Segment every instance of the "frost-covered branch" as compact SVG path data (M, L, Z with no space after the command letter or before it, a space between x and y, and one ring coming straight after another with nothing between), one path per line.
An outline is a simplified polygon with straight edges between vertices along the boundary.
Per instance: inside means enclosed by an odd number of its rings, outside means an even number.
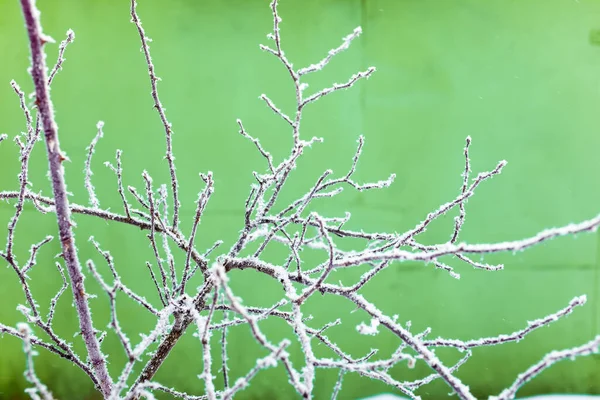
M136 0L131 0L131 5L130 10L132 21L136 26L142 45L142 50L144 54L148 69L151 86L151 93L154 103L154 107L158 113L164 128L166 143L166 153L165 158L167 159L171 180L171 187L173 199L173 210L174 208L172 227L174 230L178 228L179 222L179 209L180 205L178 191L178 183L175 165L175 158L173 152L172 138L173 132L171 123L167 119L165 109L159 98L157 84L160 79L156 76L155 69L150 52L150 48L149 43L151 40L146 34L136 10L137 4Z
M75 39L72 30L60 45L57 63L47 77L43 45L51 39L42 34L37 10L31 0L20 0L29 36L35 92L35 108L27 105L27 96L15 82L11 83L24 115L25 132L14 139L19 150L20 172L15 190L0 191L0 198L16 206L8 224L7 242L0 255L14 273L23 290L24 302L17 307L27 322L14 327L0 324L0 332L21 339L27 360L26 378L34 387L26 390L32 398L52 399L51 390L36 377L33 367L34 348L41 348L73 363L88 376L105 400L152 398L158 392L184 399L232 399L250 386L257 375L269 368L282 368L293 390L306 399L320 397L318 374L324 369L339 371L332 398L340 396L349 372L378 381L411 398L419 399L417 390L439 378L461 399L475 399L469 384L456 373L480 347L516 342L533 332L567 316L586 303L585 295L575 297L565 308L529 322L516 332L489 337L453 339L438 336L432 339L432 329L411 332L411 323L389 315L362 292L366 284L377 281L381 270L403 267L402 261L419 262L458 278L463 265L487 271L498 271L505 267L471 259L475 255L520 251L552 239L596 230L600 224L600 214L587 220L530 234L524 238L495 243L463 243L458 240L467 219L467 201L474 197L481 184L502 173L507 161L500 161L492 169L475 175L470 164L472 138L467 136L459 191L405 232L374 232L351 228L352 212L317 213L314 201L334 201L342 191L382 190L392 185L396 175L359 183L355 174L367 140L360 134L355 152L348 155L349 167L341 175L328 168L305 187L295 187L299 194L294 200L282 201L293 171L298 169L300 159L324 138L308 136L301 128L305 107L336 91L350 89L375 72L374 66L356 73L343 83L332 83L306 96L305 75L321 71L340 53L348 49L363 31L358 27L318 61L298 70L285 53L277 0L271 1L272 32L267 35L272 44L259 46L284 68L293 87L294 107L283 110L285 102L262 93L260 98L276 117L283 119L293 144L285 151L269 149L241 121L237 118L239 132L264 159L263 169L252 173L255 180L248 193L235 240L224 250L220 239L207 249L197 247L205 227L201 224L217 182L211 171L200 176L204 183L194 201L195 212L183 222L172 129L158 95L157 76L135 0L131 0L130 15L138 35L150 80L151 96L165 134L168 183L155 182L146 169L136 184L127 184L123 168L123 151L116 150L115 160L104 164L116 174L115 196L123 211L104 209L92 183L92 163L95 149L104 133L102 121L97 124L97 133L86 151L84 186L89 206L68 202L57 130L49 94L49 85L63 65L65 48ZM103 261L86 260L87 269L82 271L74 241L72 229L74 214L139 228L148 239L147 280L156 292L157 301L148 300L125 283L118 262L91 234L90 241ZM20 237L19 220L28 201L41 213L56 213L62 252L54 270L63 282L49 302L48 315L43 317L28 277L39 257L46 257L52 235L30 241L28 257L21 260L14 242ZM156 374L191 325L199 344L198 364L189 367L202 372L196 378L205 392L190 394L156 381ZM230 283L247 269L273 279L281 288L281 297L268 307L252 305L252 299L239 299ZM514 383L496 398L512 399L519 388L561 359L597 353L600 340L599 336L579 347L552 352L517 377ZM80 356L69 341L58 335L53 326L54 315L70 285L78 316L86 353ZM230 365L229 330L244 325L262 353L242 375ZM32 149L44 131L53 191L50 197L34 191L28 175ZM357 354L337 340L334 330L338 328L377 339L383 331L395 340L394 350L388 354L377 347ZM326 296L344 301L367 318L351 327L342 313L328 322L307 313L307 305L326 301ZM123 296L154 319L153 328L131 337L117 310ZM111 319L104 331L93 330L89 298L83 284L84 274L97 283ZM100 351L105 337L113 332L125 357L118 376L112 379L107 372L107 356ZM457 216L444 241L425 244L420 238L430 225L454 212ZM289 330L280 332L286 337L274 339L262 326L265 321L277 319ZM366 268L362 275L344 283L334 278L336 270ZM427 374L404 376L398 366L413 368L419 363L428 367ZM457 354L454 363L444 363L435 352L441 346ZM285 257L275 262L270 249L285 247ZM289 352L296 345L303 356L293 360ZM450 265L449 258L463 262ZM188 221L190 230L181 231Z
M52 393L48 390L47 386L42 383L35 373L34 367L33 356L37 354L33 349L30 337L31 333L30 327L26 323L21 323L16 327L23 336L23 340L24 352L26 356L26 370L24 374L28 382L29 382L34 386L25 390L33 400L53 400Z
M594 338L594 339L583 345L565 350L557 351L552 351L545 356L537 363L529 368L524 372L519 375L515 381L509 388L504 390L498 397L492 396L491 395L490 400L504 400L514 398L518 389L526 383L538 375L544 370L550 367L556 363L567 358L573 360L577 357L593 354L598 354L600 350L600 334Z

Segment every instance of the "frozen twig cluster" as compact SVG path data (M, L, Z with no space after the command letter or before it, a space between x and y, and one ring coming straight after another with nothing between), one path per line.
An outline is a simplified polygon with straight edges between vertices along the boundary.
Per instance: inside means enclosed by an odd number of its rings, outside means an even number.
M63 64L66 46L75 39L71 30L60 46L58 61L48 76L43 45L50 40L43 34L34 0L21 0L32 54L31 75L35 85L35 113L31 111L18 84L11 82L25 116L26 132L14 139L20 150L21 167L17 190L0 192L0 198L14 202L15 212L9 223L6 247L0 255L15 273L23 289L25 303L18 308L27 322L12 327L0 323L0 333L21 338L27 362L25 375L32 387L26 390L33 399L52 399L50 389L36 376L33 365L34 348L42 348L72 362L84 372L106 399L154 398L154 393L164 392L183 399L229 399L250 385L255 376L266 368L284 368L290 384L303 399L315 397L315 377L319 369L334 369L340 372L332 397L336 398L342 389L344 374L353 373L381 381L412 398L420 398L414 391L439 378L461 399L475 399L469 387L455 375L476 348L518 341L533 331L564 317L586 302L586 296L575 297L564 309L530 322L517 332L467 340L432 337L431 329L412 333L409 322L400 323L397 316L388 316L360 293L363 286L395 262L418 261L431 264L458 279L460 275L442 259L451 256L475 268L493 271L502 269L503 265L490 265L473 260L470 255L522 250L555 237L598 229L600 215L576 224L546 230L527 238L507 242L468 244L457 241L466 218L466 203L482 183L500 174L507 162L501 161L489 171L472 176L469 151L472 139L468 136L464 150L465 163L459 195L430 213L413 228L403 233L367 232L345 228L352 215L328 216L312 211L311 204L317 198L333 198L347 188L359 191L381 189L393 184L394 176L374 183L359 183L353 179L365 140L361 135L347 173L336 177L331 169L323 172L302 196L283 206L278 198L304 151L324 139L303 137L300 127L304 109L323 97L352 86L375 73L373 66L309 95L303 76L323 70L337 54L347 49L362 32L357 28L317 63L297 70L283 51L277 0L270 3L274 30L267 36L271 43L260 47L284 66L295 89L295 107L289 115L264 93L260 97L269 109L288 124L294 144L278 165L269 151L237 120L240 134L251 141L267 164L263 172L254 172L255 181L246 200L242 230L230 249L214 256L222 244L221 240L205 251L199 251L195 245L203 215L214 191L213 173L199 174L203 184L198 196L190 232L183 233L172 137L173 131L158 95L158 80L151 56L148 38L137 13L135 0L131 1L131 17L139 36L148 71L153 102L165 131L167 164L171 184L156 186L149 172L142 173L143 189L123 185L122 151L116 150L116 164L104 163L116 174L117 190L124 209L121 213L102 209L92 182L92 161L95 147L104 134L102 121L97 124L97 133L87 150L84 184L89 196L89 206L68 203L59 139L48 88ZM104 277L91 259L80 265L73 237L71 213L84 214L112 222L137 226L147 233L154 260L146 264L160 304L154 304L125 285L111 255L92 236L90 240L109 268L110 279ZM14 251L15 233L25 202L31 202L40 213L56 213L63 260L55 264L64 284L52 299L47 317L41 315L27 278L43 246L54 239L50 236L32 245L28 259L21 263ZM312 326L302 307L317 291L341 297L369 315L371 321L355 327L360 334L375 335L385 329L398 338L398 348L390 355L379 357L376 349L356 359L327 336L326 330L342 323L341 317L322 326ZM201 345L203 393L194 396L161 384L153 378L177 342L191 325ZM109 376L106 355L100 350L107 331L94 329L83 279L85 274L99 283L109 302L111 313L108 329L115 333L127 358L119 377ZM251 269L274 279L282 286L283 297L269 308L245 305L229 286L229 271ZM244 376L231 377L227 363L227 329L245 324L265 353ZM77 312L82 336L87 351L84 357L75 352L71 343L54 332L53 319L57 303L70 286ZM545 369L563 359L598 352L600 336L578 347L552 352L520 375L497 399L512 399L519 388ZM117 295L120 291L156 319L155 327L136 341L129 338L120 325L117 310ZM53 190L50 197L32 191L28 179L29 157L43 130ZM424 244L418 239L433 221L456 209L458 213L448 240L437 244ZM277 342L261 331L261 320L278 318L288 324L295 334ZM360 267L366 264L372 267L351 285L332 282L331 275L336 270ZM426 363L431 373L416 380L407 380L390 370L400 363L412 368L418 363ZM273 243L286 246L289 255L278 264L265 261L264 252ZM448 346L463 354L457 363L447 366L436 356L435 349ZM288 348L293 342L300 345L304 359L300 366L293 364ZM301 251L311 249L326 255L318 264L303 261ZM343 250L340 244L348 238L363 242L352 251ZM329 348L330 358L318 357L313 349L317 343ZM204 282L197 288L190 288L190 278L201 273ZM184 253L184 263L176 263L174 251ZM146 363L138 376L133 375L137 363ZM220 347L215 349L210 339L218 334ZM221 373L224 383L217 385L215 373Z

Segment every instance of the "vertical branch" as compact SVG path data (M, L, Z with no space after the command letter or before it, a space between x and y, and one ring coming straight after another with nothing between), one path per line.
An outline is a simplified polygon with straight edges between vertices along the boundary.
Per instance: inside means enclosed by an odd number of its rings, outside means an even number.
M53 396L46 386L40 380L37 376L34 369L33 356L37 354L32 348L31 337L31 331L28 325L24 323L22 323L17 326L19 331L23 336L23 350L26 356L26 370L24 374L28 381L33 384L33 387L25 390L33 399L53 400Z
M90 205L94 208L99 208L99 201L96 195L94 186L91 181L91 177L93 174L91 167L92 157L99 139L103 137L103 131L102 129L104 125L104 121L99 121L97 124L97 133L87 150L88 150L88 153L85 164L85 186L88 192Z
M340 369L340 372L338 376L338 379L335 384L331 399L334 400L336 400L338 395L341 390L343 382L344 372L346 372L342 369Z
M32 60L31 75L35 86L36 102L41 118L45 139L59 232L62 250L71 284L82 336L84 340L90 362L99 384L101 392L106 396L110 395L112 382L107 370L106 361L100 350L99 344L94 332L91 315L84 286L84 279L77 253L72 229L71 214L66 190L62 163L65 159L60 150L59 145L57 127L54 117L53 107L49 93L46 62L43 46L47 39L42 33L39 18L40 12L36 7L33 0L20 0L28 35Z
M223 383L225 390L229 388L228 363L227 365L228 360L227 347L227 326L225 325L222 330L221 341L221 353L222 367ZM229 311L224 311L223 321L226 325L229 321Z
M464 149L465 163L465 169L463 173L463 182L460 193L464 195L467 190L470 171L469 147L471 143L471 138L469 135L466 139L466 144ZM465 218L465 203L466 199L460 202L459 208L460 212L458 217L455 218L455 226L450 242L455 243L458 238L459 233Z
M171 178L171 183L173 199L173 208L174 212L172 226L172 228L175 232L178 228L179 220L179 207L180 205L178 195L178 182L176 174L172 144L172 135L173 133L171 123L166 119L165 109L160 101L158 94L157 83L159 79L156 75L154 69L148 43L150 40L146 35L136 11L137 4L135 0L131 0L131 12L132 22L135 24L142 43L142 49L144 53L150 78L152 91L151 92L154 102L154 106L159 114L161 120L165 130L166 144L166 153L165 158L167 159Z
M167 276L158 248L156 241L156 227L157 223L155 219L159 219L159 211L153 197L152 179L145 170L142 174L146 184L146 192L148 200L150 215L151 217L150 222L151 226L150 230L150 234L147 235L150 241L162 279L162 289L164 293L164 301L161 297L164 307L171 300L171 294L168 289L167 284ZM160 295L161 290L153 276L153 280L154 280ZM151 272L152 274L151 264L147 264Z
M199 376L205 383L205 389L209 400L217 400L214 382L214 378L211 372L212 361L210 341L211 333L209 329L210 323L214 313L218 297L218 290L216 287L214 290L213 300L207 317L202 317L198 311L195 308L192 302L190 300L190 310L198 329L198 336L202 345L203 371Z
M117 149L116 154L116 167L109 162L105 162L105 166L109 167L117 176L117 184L118 192L121 198L126 216L129 220L131 217L130 206L125 196L125 193L123 188L122 165L121 159L122 151Z
M189 273L192 249L193 249L194 241L199 222L208 201L213 191L213 185L212 172L209 171L207 175L201 174L200 175L206 185L205 189L199 195L196 212L188 244L188 250L186 256L185 266L182 278L180 294L184 295L186 282L191 276Z
M68 288L68 284L62 267L59 262L56 262L56 266L61 276L63 283L61 287L57 293L52 299L50 305L46 325L51 326L54 314L58 300L66 290Z
M171 292L175 294L177 282L177 274L176 274L174 257L171 250L169 243L169 236L167 232L167 228L161 220L161 233L163 249L165 256L166 263L168 264L170 274L171 288ZM159 196L159 200L157 204L162 206L162 213L164 220L168 220L168 204L167 197L168 199L167 186L163 184L158 189Z
M23 210L24 202L28 183L28 170L30 157L33 147L39 136L39 131L33 128L31 114L25 102L25 97L24 93L16 82L12 80L11 85L18 96L20 100L20 106L24 113L26 121L27 129L26 141L23 144L19 136L14 139L20 147L20 153L21 169L18 176L20 185L18 200L15 206L15 212L8 226L8 236L6 250L6 256L9 262L14 262L13 257L14 235L17 223Z
M67 32L67 38L63 41L61 43L59 47L59 52L56 64L50 73L48 79L48 83L50 86L52 82L58 71L62 69L62 65L65 60L64 55L67 46L74 41L75 37L73 30L69 29Z

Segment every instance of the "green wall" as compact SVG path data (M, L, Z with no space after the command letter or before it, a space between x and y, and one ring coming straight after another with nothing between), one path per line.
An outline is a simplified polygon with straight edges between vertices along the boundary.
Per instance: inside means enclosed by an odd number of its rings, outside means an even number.
M468 204L462 240L472 243L519 239L545 228L590 218L600 211L600 187L596 176L600 165L600 48L592 42L593 32L600 29L600 2L589 0L488 0L281 0L282 32L286 53L297 67L317 61L359 24L365 34L323 71L308 80L312 90L347 79L352 73L374 64L377 74L348 91L331 95L308 109L302 124L304 137L323 136L326 141L307 152L283 198L294 199L328 167L340 175L348 169L360 133L367 138L357 177L362 181L383 179L393 172L398 176L392 188L366 194L347 191L336 200L318 202L319 211L337 216L352 210L351 228L400 232L411 228L435 207L454 198L460 189L465 136L472 135L472 164L475 172L492 169L501 158L510 161L502 175L482 185ZM253 179L251 171L265 168L252 145L237 133L236 117L280 160L292 142L285 125L257 97L264 92L285 109L293 104L293 90L282 66L257 47L273 27L267 0L228 1L140 0L138 10L150 37L162 101L173 124L185 233L189 228L200 184L197 172L214 171L216 189L203 220L197 242L198 249L209 248L216 239L224 239L223 251L227 250L243 224L243 204ZM486 262L505 263L504 272L482 272L448 259L463 277L459 282L429 265L395 263L361 292L386 312L413 322L414 332L431 326L435 335L463 339L509 332L525 327L527 321L557 311L577 295L588 294L588 304L564 320L532 334L519 343L478 350L458 374L481 397L496 393L547 352L583 343L600 332L600 272L597 234L584 234L547 243L526 252L485 257ZM94 180L101 206L121 211L114 174L101 164L114 160L115 149L122 149L126 184L144 188L140 173L147 169L157 183L168 182L161 124L152 106L146 69L135 27L130 23L128 0L38 0L45 32L60 42L69 27L77 34L52 89L62 147L72 161L66 165L67 181L75 203L88 204L82 174L86 147L94 136L97 120L105 121L104 136L95 153ZM125 283L157 302L143 262L153 259L146 239L140 230L77 216L76 239L83 260L90 258L105 267L87 239L91 234L113 255ZM25 72L29 62L25 32L17 0L1 0L0 11L0 131L14 136L24 129L24 120L9 82L13 78L29 93L33 87ZM309 303L305 314L314 313L316 327L342 316L344 324L329 331L330 338L357 357L375 347L385 354L397 348L397 339L385 333L373 338L355 334L354 326L367 318L341 299L318 296ZM525 386L520 395L550 392L600 393L600 356L558 364ZM201 348L191 333L180 342L156 378L186 391L200 391ZM92 391L81 372L43 351L35 360L39 375L61 399L79 398ZM0 398L21 398L24 385L24 361L19 340L6 336L0 338ZM41 252L30 282L43 311L60 285L52 257L60 251L56 242ZM232 274L232 288L250 304L269 306L281 294L276 284L246 271ZM28 205L17 231L17 249L22 260L27 258L30 244L55 231L53 215L41 216ZM246 328L235 328L229 335L232 376L243 375L264 352L251 339ZM20 285L9 268L0 267L0 321L11 325L23 319L15 307L24 301ZM280 369L261 372L240 398L294 398ZM7 140L0 145L0 191L17 188L17 147ZM120 309L121 321L132 339L154 321L124 299ZM349 374L340 397L349 399L390 390L378 383ZM42 143L34 151L30 176L34 189L50 193ZM67 295L59 302L56 330L70 338L78 325ZM92 303L95 325L102 330L109 321L106 298L91 278L86 281L91 292L100 294ZM315 398L329 398L338 373L319 370ZM123 364L116 337L109 335L103 350L111 355L109 368L115 376ZM436 224L424 235L431 243L449 237L453 215ZM445 396L448 390L440 381L419 390L424 399ZM276 340L292 333L278 321L263 326ZM8 222L14 211L12 204L1 202L0 221ZM334 276L349 282L364 270ZM437 351L445 361L457 360L455 352ZM55 61L57 46L48 45L49 61ZM299 348L291 349L297 366L300 361ZM427 372L422 365L414 374Z

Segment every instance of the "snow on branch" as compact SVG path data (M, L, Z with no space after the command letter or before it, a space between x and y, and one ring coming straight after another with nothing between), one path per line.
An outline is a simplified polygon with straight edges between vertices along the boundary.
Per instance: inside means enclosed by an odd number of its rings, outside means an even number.
M544 370L550 367L560 361L568 358L573 360L577 357L593 354L598 354L600 351L600 334L594 338L594 339L583 345L565 350L557 351L552 351L545 356L538 362L519 375L513 384L509 388L504 390L499 396L491 396L489 400L501 400L512 399L515 397L517 390L529 381L538 375Z
M411 323L387 314L361 291L386 268L403 268L402 261L421 262L459 279L459 269L465 265L487 271L498 271L505 267L471 259L473 255L520 251L558 237L596 231L600 223L600 216L499 243L463 243L458 240L467 219L467 201L473 197L481 184L499 175L507 164L501 160L490 170L474 174L471 167L471 136L466 139L459 191L405 232L375 232L349 228L352 212L319 213L314 206L316 198L332 202L343 190L383 190L393 184L394 177L357 183L355 174L366 140L358 135L356 151L348 156L349 168L340 175L327 168L292 201L283 201L282 193L303 154L324 140L308 136L300 129L305 107L336 91L351 88L375 72L374 66L356 73L343 83L334 83L307 96L303 76L323 70L333 58L350 47L363 31L359 26L317 62L296 70L285 52L277 0L271 1L272 32L267 35L272 45L260 45L286 70L293 87L294 108L282 111L266 93L259 97L277 118L283 119L293 143L288 150L269 149L238 119L239 134L248 139L266 162L262 171L252 173L256 181L250 188L238 226L230 227L238 235L227 249L219 239L206 250L196 247L205 227L201 224L216 186L212 172L200 173L201 183L189 224L183 224L172 128L158 94L157 76L135 0L131 0L130 15L139 38L146 71L150 78L150 94L165 134L168 183L158 183L144 170L139 187L126 183L122 150L116 150L115 160L104 162L116 175L115 195L121 212L102 208L92 182L92 158L103 131L103 121L96 125L97 133L86 151L84 188L87 192L86 206L70 202L65 187L66 180L62 164L67 157L60 151L49 88L57 72L63 68L65 49L75 38L72 30L60 45L57 63L47 76L44 46L50 39L42 33L39 13L32 0L20 0L30 43L36 107L29 109L24 91L11 81L24 116L25 131L14 138L19 151L20 171L15 189L0 191L0 199L15 205L7 227L7 241L0 254L22 287L23 297L17 308L26 321L14 327L0 323L0 333L20 338L27 361L25 375L32 387L26 391L33 398L52 399L51 388L38 380L33 367L34 349L43 349L74 364L87 376L105 400L153 398L160 392L182 399L233 399L244 390L267 368L282 368L289 384L303 399L317 398L323 393L317 378L324 368L339 371L332 398L341 395L348 372L379 381L410 398L419 399L417 390L439 379L460 399L475 399L471 387L456 374L480 347L517 342L540 328L565 318L587 302L585 294L575 297L564 308L523 324L523 329L490 337L458 339L431 336L434 330L411 331ZM72 215L83 215L117 225L139 227L149 242L145 274L157 297L151 301L123 282L120 270L144 266L122 265L91 234L90 241L102 263L89 259L81 269L72 231ZM25 204L30 202L39 213L56 213L61 252L55 271L62 284L48 304L48 314L44 317L29 279L39 257L51 257L47 250L56 233L32 239L21 233L19 223ZM187 393L159 382L154 378L190 325L199 345L198 366L192 366L203 393ZM267 308L237 296L230 281L244 275L230 272L249 269L281 285L281 297ZM560 360L598 353L599 336L580 346L551 352L516 378L496 399L512 399L520 387ZM245 327L262 353L249 369L240 374L231 367L228 334L233 327ZM51 196L34 190L29 178L29 159L44 131L53 189ZM384 332L395 339L395 350L389 355L375 347L358 355L336 341L335 328L379 339ZM85 351L57 333L52 325L59 305L70 288L80 325L74 340L83 340ZM345 314L336 315L330 322L306 313L308 303L326 305L325 295L343 300L365 315L362 323L349 325ZM121 325L118 309L123 296L154 319L154 327L134 338ZM90 297L83 284L85 276L97 283L111 320L103 330L92 323ZM418 239L432 223L452 212L457 214L445 241L425 245ZM108 333L116 337L125 358L118 376L108 374L107 362L119 358L101 351ZM368 269L352 282L341 283L334 278L336 270L361 267ZM266 320L279 320L289 329L276 339L267 334L263 325ZM403 375L398 366L413 368L421 363L429 372L419 377ZM435 352L442 346L457 354L454 364L443 362ZM277 262L265 256L273 246L286 248L286 256ZM21 255L15 246L16 240L29 240L29 254ZM289 348L301 348L302 357L292 359ZM0 144L5 145L6 135L0 135ZM463 261L450 266L448 259ZM190 226L185 233L180 226Z

